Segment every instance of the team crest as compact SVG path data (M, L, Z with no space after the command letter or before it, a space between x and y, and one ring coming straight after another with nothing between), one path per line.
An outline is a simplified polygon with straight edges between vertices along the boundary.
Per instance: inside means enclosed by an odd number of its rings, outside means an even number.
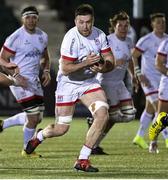
M100 44L100 43L99 39L94 39L96 45L99 46Z

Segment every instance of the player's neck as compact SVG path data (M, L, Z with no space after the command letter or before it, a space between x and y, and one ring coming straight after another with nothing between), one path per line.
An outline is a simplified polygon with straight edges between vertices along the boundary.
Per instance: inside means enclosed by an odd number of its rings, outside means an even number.
M160 38L162 38L164 34L165 33L161 33L159 32L153 31L156 36Z
M36 29L29 29L25 27L23 28L25 29L27 33L32 34L34 34L36 31Z

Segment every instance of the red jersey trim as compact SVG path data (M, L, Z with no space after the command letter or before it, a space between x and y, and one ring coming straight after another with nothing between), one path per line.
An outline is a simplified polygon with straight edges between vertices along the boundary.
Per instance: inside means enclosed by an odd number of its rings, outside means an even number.
M137 47L134 48L142 53L145 52L143 50Z
M74 58L62 55L62 57L64 60L73 61L77 60L77 58Z
M35 99L43 99L43 96L39 96L35 95L35 96L28 97L20 100L17 100L18 103L21 103L29 101Z
M3 49L15 55L16 52L10 49L3 45Z
M102 50L101 49L101 53L104 53L112 51L111 50L110 46L109 48Z
M167 54L166 54L159 52L157 54L162 56L167 57Z
M84 92L84 94L89 94L87 93L95 92L99 90L103 90L102 89L101 87L97 87L99 88L92 89Z
M159 98L160 101L163 102L168 103L168 100L164 100Z
M154 94L158 94L158 91L154 91L152 92L151 92L147 94L144 95L147 96Z

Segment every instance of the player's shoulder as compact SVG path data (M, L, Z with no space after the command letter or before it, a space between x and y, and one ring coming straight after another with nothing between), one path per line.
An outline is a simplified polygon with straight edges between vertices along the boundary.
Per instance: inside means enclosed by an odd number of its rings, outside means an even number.
M93 26L92 30L94 34L97 34L101 36L101 35L106 36L103 30L100 29L94 26Z
M153 41L153 37L152 33L149 33L145 35L140 38L137 43L136 46L139 45L148 45L146 46L151 45L149 44Z
M64 37L64 39L70 39L71 38L72 39L79 36L77 35L78 33L78 32L76 26L72 28L67 31Z
M38 27L36 27L36 33L39 35L46 36L47 37L48 36L47 33Z
M153 35L152 33L149 33L145 35L140 38L141 41L145 41L150 40L152 39Z
M14 41L20 38L21 38L21 33L22 35L21 31L22 33L22 27L21 27L16 30L11 34L7 37L7 40L12 41Z

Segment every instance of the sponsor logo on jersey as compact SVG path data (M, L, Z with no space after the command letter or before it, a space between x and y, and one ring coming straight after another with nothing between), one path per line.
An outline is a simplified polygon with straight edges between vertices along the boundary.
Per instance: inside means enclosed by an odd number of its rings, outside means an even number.
M73 55L73 49L75 41L75 38L73 38L70 46L70 54Z
M36 57L41 56L41 54L40 50L39 50L36 48L34 48L34 49L26 54L25 57Z

